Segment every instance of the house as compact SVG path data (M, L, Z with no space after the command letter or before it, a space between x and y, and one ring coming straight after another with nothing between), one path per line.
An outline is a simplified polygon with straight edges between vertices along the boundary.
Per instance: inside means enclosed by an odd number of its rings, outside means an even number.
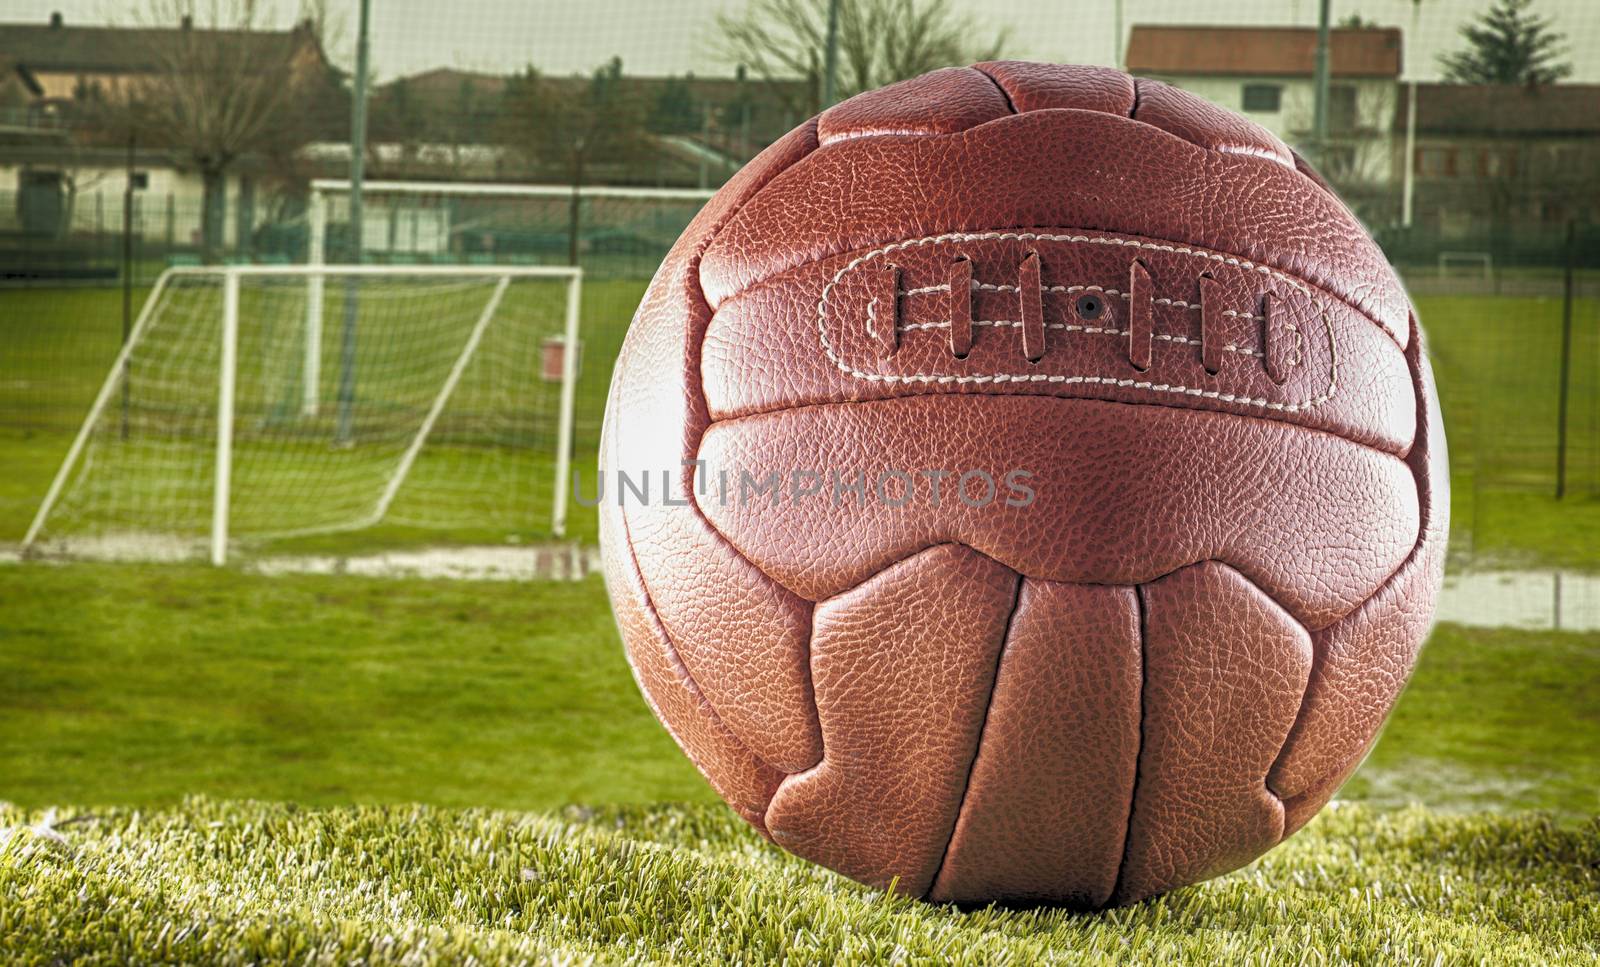
M1125 60L1130 73L1166 81L1252 119L1307 155L1366 219L1381 218L1378 209L1393 205L1391 186L1398 183L1394 149L1396 112L1401 100L1402 37L1396 28L1341 28L1330 31L1329 64L1328 144L1317 150L1313 144L1317 32L1314 28L1133 25Z
M61 13L53 13L47 23L0 23L0 62L8 74L20 79L36 99L68 108L97 91L109 93L162 69L161 52L177 33L198 31L207 37L227 37L288 60L298 75L326 70L328 63L310 23L301 23L286 31L196 29L188 16L172 27L75 26L66 24Z
M1411 164L1415 182L1414 223L1418 231L1462 249L1492 251L1517 241L1520 249L1532 239L1560 240L1568 220L1592 224L1600 220L1600 85L1560 84L1538 87L1426 83L1418 85L1415 149L1410 159L1403 158L1404 139L1397 139L1396 165ZM1405 103L1395 117L1395 131L1404 132L1407 123Z
M284 30L215 30L195 26L188 17L170 27L71 26L58 12L42 23L0 23L0 237L27 238L32 255L42 250L40 239L66 240L121 231L123 189L129 160L126 136L108 132L94 109L97 103L167 69L162 56L191 35L205 41L225 37L248 63L288 63L292 77L328 87L335 75L309 22ZM147 186L140 194L135 231L142 238L180 247L198 242L205 185L200 174L187 165L178 146L151 143L135 145L134 165L145 175ZM264 159L245 157L236 163L226 179L227 245L248 240L255 223L255 184L271 173ZM347 116L341 102L336 113Z

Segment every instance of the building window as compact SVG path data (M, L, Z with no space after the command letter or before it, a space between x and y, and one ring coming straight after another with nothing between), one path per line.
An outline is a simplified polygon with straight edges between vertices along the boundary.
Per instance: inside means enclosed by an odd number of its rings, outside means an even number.
M1418 148L1415 163L1416 172L1420 177L1439 178L1455 177L1455 150L1445 148Z
M1260 113L1276 113L1280 110L1282 86L1273 84L1244 84L1242 90L1242 109L1247 112Z
M1479 159L1479 174L1486 178L1494 178L1511 177L1516 174L1516 158L1515 151L1511 149L1502 149L1486 148L1481 151Z
M1350 85L1332 85L1329 91L1329 109L1328 118L1329 130L1337 132L1349 132L1356 129L1358 117L1357 106L1357 89Z
M1559 175L1570 175L1580 173L1583 167L1581 149L1569 146L1562 146L1553 149L1553 168Z

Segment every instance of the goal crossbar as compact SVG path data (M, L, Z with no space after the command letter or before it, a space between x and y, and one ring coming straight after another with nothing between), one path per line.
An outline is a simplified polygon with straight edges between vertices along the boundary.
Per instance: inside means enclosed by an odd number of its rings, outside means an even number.
M182 266L168 268L158 276L51 483L20 545L24 554L34 547L128 368L133 353L151 325L155 312L176 279L213 277L222 283L216 441L209 557L216 566L226 562L229 532L232 441L236 391L241 279L262 277L301 278L320 283L328 277L453 278L495 278L499 279L423 419L368 518L340 530L370 526L384 517L476 352L513 279L546 279L565 283L566 293L563 321L562 385L560 391L551 529L556 537L564 536L573 433L582 272L578 267L485 265L384 266L323 264L304 266ZM317 284L313 294L320 299L323 287Z
M1494 261L1491 253L1483 251L1447 250L1438 252L1437 259L1438 268L1441 275L1449 268L1457 265L1470 266L1481 269L1484 278L1490 278L1494 270Z
M714 190L677 188L639 188L595 185L579 186L552 184L493 183L483 182L441 182L398 180L365 180L362 193L376 195L384 193L468 197L479 196L549 198L567 199L575 194L581 198L605 198L668 201L703 202L715 195ZM352 190L351 182L344 179L312 179L311 188L314 196L330 193L346 193Z

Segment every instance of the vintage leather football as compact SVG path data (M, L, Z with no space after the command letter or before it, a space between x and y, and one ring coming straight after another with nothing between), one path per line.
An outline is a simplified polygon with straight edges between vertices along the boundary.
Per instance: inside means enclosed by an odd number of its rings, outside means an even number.
M1292 151L1264 129L1173 87L1105 69L1004 62L941 71L852 98L793 131L756 158L706 205L666 258L638 311L615 369L602 446L604 550L610 594L641 690L676 740L732 808L785 849L862 881L938 901L1054 902L1090 908L1136 900L1243 866L1305 824L1362 760L1412 669L1440 584L1448 510L1445 446L1422 337L1401 283L1354 216Z

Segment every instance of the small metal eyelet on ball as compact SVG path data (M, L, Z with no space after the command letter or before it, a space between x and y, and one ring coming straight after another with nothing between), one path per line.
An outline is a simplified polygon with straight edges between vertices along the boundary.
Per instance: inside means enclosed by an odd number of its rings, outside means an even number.
M1078 316L1083 320L1090 321L1098 319L1105 313L1105 301L1102 296L1096 293L1083 293L1076 299L1075 308Z

